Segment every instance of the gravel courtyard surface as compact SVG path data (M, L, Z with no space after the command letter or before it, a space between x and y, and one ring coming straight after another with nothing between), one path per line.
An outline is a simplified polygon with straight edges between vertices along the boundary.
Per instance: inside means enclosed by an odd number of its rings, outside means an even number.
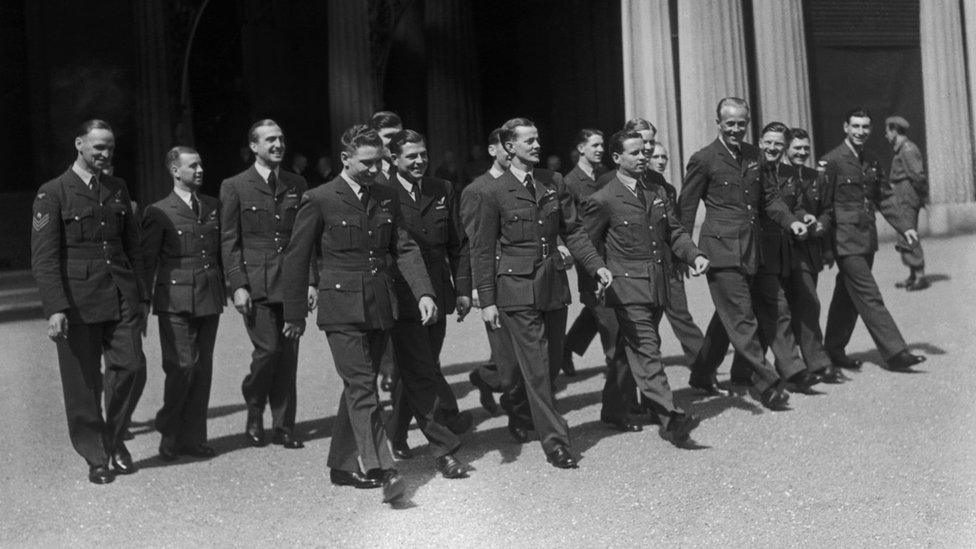
M906 293L892 286L906 274L891 244L882 244L874 270L889 307L913 350L929 357L914 373L891 373L877 366L880 359L863 324L859 324L848 351L869 363L845 385L819 386L824 394L792 397L791 410L772 414L748 398L704 398L689 391L679 346L665 320L661 327L669 377L679 402L706 419L694 435L701 448L681 451L662 441L651 426L641 433L616 433L598 422L603 371L598 343L577 363L578 376L560 379L559 406L570 423L574 449L583 456L578 470L560 471L549 466L537 441L520 447L508 437L505 418L483 412L466 374L488 355L482 326L476 314L461 324L451 317L442 363L463 408L473 410L476 424L458 455L476 469L466 480L446 480L436 475L421 432L412 430L409 439L420 455L398 465L409 483L409 501L395 508L380 503L381 493L331 486L325 461L340 385L324 335L313 329L302 339L299 370L298 434L307 441L305 450L245 447L242 436L245 414L239 389L251 352L239 315L231 309L224 313L218 338L209 425L211 442L220 455L210 461L181 460L167 465L156 457L159 437L150 424L161 403L163 378L154 319L146 343L150 379L134 418L135 439L127 445L141 470L103 487L88 483L85 462L73 452L68 439L54 345L46 339L43 319L0 323L0 381L6 393L0 402L0 457L0 546L252 546L399 547L432 546L585 547L648 544L693 547L976 546L976 262L976 235L924 241L933 286L924 292ZM704 328L713 310L703 279L687 285L695 320ZM836 271L823 273L820 288L825 317ZM727 378L729 356L719 378Z

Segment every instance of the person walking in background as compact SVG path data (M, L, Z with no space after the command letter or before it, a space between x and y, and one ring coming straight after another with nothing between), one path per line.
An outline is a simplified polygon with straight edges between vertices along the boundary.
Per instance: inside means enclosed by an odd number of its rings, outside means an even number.
M886 138L894 150L889 179L891 187L897 197L912 214L912 225L917 226L920 209L928 202L929 188L922 155L917 145L908 138L907 134L910 126L907 120L900 116L892 116L886 119ZM925 274L925 260L920 240L910 244L900 233L896 248L900 253L903 264L909 268L909 276L903 281L896 283L896 287L912 291L924 290L931 285Z

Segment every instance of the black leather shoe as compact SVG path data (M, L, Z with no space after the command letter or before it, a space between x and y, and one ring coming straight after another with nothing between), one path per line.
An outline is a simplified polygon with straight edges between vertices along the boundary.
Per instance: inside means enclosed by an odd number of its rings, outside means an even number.
M567 447L561 444L558 444L551 449L546 451L547 461L555 467L565 469L577 468L578 465L576 459L572 456Z
M249 411L248 414L245 432L245 437L250 445L256 447L260 447L266 445L263 423L263 412L259 411Z
M572 377L576 375L576 371L572 356L572 351L566 350L565 354L564 352L561 368L564 374L569 377Z
M179 453L185 455L197 458L212 458L216 456L216 451L210 446L201 443L201 444L186 445L179 447Z
M462 411L445 420L446 426L455 434L464 434L470 429L473 423L473 419L472 414L468 411Z
M850 358L846 356L840 356L836 357L830 357L834 365L840 368L851 370L860 370L863 365L863 361Z
M726 394L718 387L716 379L713 376L711 379L707 380L692 378L689 379L689 386L710 396L723 396Z
M115 478L108 466L104 465L90 465L89 480L90 482L96 484L107 484L112 482Z
M450 454L436 458L435 463L437 470L441 473L444 478L453 479L468 478L468 467Z
M891 358L887 360L888 370L903 371L907 370L913 365L925 362L926 358L925 356L911 354L907 349L901 351Z
M123 430L122 437L124 441L134 440L134 435L131 430L127 427Z
M601 415L600 421L621 432L639 432L643 431L642 425L625 418L614 418L607 416Z
M161 440L159 448L159 453L160 457L163 461L170 462L178 459L179 455L176 442L175 437L167 436L164 435Z
M113 470L118 474L128 475L136 472L136 468L133 463L131 456L125 446L126 445L120 443L116 450L112 454L110 457L110 464Z
M789 395L787 391L774 385L763 391L759 399L759 400L764 407L773 411L781 411L786 410L789 399Z
M906 287L906 290L910 292L914 291L918 291L926 289L930 287L930 283L926 277L920 277Z
M391 377L385 374L381 376L380 387L381 390L387 392L391 392L392 388L392 382Z
M489 413L493 415L498 412L498 406L495 401L491 388L480 376L476 370L469 373L469 381L479 392L479 400L482 407Z
M304 448L303 442L296 438L290 433L282 431L276 431L272 439L272 443L283 447L287 449L299 449Z
M330 480L333 485L340 486L350 486L359 489L371 489L380 488L383 484L382 480L370 478L359 471L350 472L337 469L330 469Z
M408 460L413 458L414 454L406 441L391 441L392 452L394 457L399 460Z
M660 429L659 434L662 438L677 447L683 447L689 440L691 432L700 425L701 419L694 415L676 412L672 412L667 426Z
M908 278L902 281L895 282L895 287L901 289L906 289L916 282L916 278L913 276L909 276Z
M792 392L799 393L808 394L812 392L812 387L822 382L822 378L818 374L809 372L805 370L802 370L790 377L787 381L787 389Z
M530 437L529 432L526 428L520 425L515 424L510 421L508 426L508 430L511 435L516 442L523 444L528 442Z
M397 501L403 497L406 489L406 482L398 473L395 469L389 469L386 473L382 486L383 490L383 503L392 503Z

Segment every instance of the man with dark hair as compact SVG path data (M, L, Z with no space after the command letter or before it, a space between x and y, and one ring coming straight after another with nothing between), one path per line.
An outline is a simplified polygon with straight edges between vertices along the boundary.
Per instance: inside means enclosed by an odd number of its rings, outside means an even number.
M511 161L509 169L497 184L484 191L479 212L478 230L471 235L472 266L484 320L494 328L506 323L525 381L526 391L534 427L539 433L548 461L558 468L575 468L578 462L569 450L568 425L555 408L551 385L551 367L561 359L568 303L571 299L565 270L570 267L556 248L557 238L562 237L569 249L589 274L599 276L602 286L610 285L612 277L590 242L579 222L576 207L559 174L533 168L539 163L541 146L535 124L526 118L515 118L503 124L502 141Z
M323 306L319 308L317 324L326 334L343 387L334 425L328 463L332 484L364 489L383 487L383 502L391 502L402 498L406 484L396 470L384 430L376 385L379 365L398 314L392 268L394 262L398 275L405 279L416 302L418 323L427 326L436 322L438 313L431 284L420 248L407 231L398 195L390 186L374 184L383 156L384 145L379 135L362 124L349 128L341 138L343 149L340 156L344 168L339 177L304 194L285 263L284 335L295 340L303 334L308 310L303 289L310 282L309 270L318 255L318 287ZM415 394L411 402L425 417L433 412L433 393ZM432 432L422 423L426 433Z
M470 259L466 239L458 221L456 196L449 182L425 175L429 165L425 138L420 133L407 129L393 135L388 145L396 171L389 184L397 193L403 218L403 226L420 248L427 272L434 287L439 319L430 325L421 324L416 300L408 283L394 265L392 271L400 316L393 326L392 335L397 367L393 392L393 411L387 422L387 432L395 457L406 460L413 456L406 440L411 417L416 417L436 456L436 466L445 478L461 478L466 475L466 467L453 456L460 443L456 435L468 431L472 422L471 412L459 412L457 401L440 368L440 356L446 332L446 316L457 309L459 321L464 319L471 307Z
M75 137L76 160L63 174L39 187L33 206L31 239L32 269L48 320L48 336L56 343L69 433L74 448L89 464L89 481L98 484L111 483L115 475L136 472L122 438L145 381L145 364L140 359L149 299L148 291L140 281L144 268L138 225L132 212L130 198L124 180L103 173L114 153L115 141L111 127L103 120L89 120L81 125ZM106 404L104 417L100 403L103 385L100 369L104 355Z
M749 106L743 99L727 97L718 102L716 122L719 134L715 141L690 157L679 201L680 216L686 232L693 231L699 202L704 201L706 212L698 244L711 263L707 279L716 310L713 320L721 324L736 351L746 360L753 374L753 385L763 406L773 410L784 410L789 398L775 369L766 361L758 335L758 327L750 291L760 261L758 216L762 210L773 222L799 236L806 234L806 226L791 213L771 185L765 185L761 177L759 152L755 147L742 141L749 123ZM710 394L720 394L715 381L715 366L698 359L709 354L708 345L703 345L693 365L689 384Z
M269 118L254 123L248 132L250 149L256 160L248 169L222 182L220 191L221 213L221 251L226 283L233 295L234 307L242 314L248 335L254 347L249 373L243 380L242 391L247 408L245 438L251 446L265 446L263 419L265 405L270 404L273 424L272 443L291 449L303 448L303 444L294 433L297 396L296 381L298 342L282 336L284 289L281 274L285 250L289 243L300 197L308 188L301 176L279 169L286 150L285 137L279 125ZM314 286L307 287L308 307L314 309L317 296Z
M377 182L382 183L386 183L390 181L395 174L395 169L391 160L388 145L393 135L403 130L403 123L399 115L391 111L378 111L371 116L368 124L369 128L377 133L382 139L384 148L383 157L383 161L377 176ZM385 377L389 375L389 372L384 372Z
M926 357L912 354L885 305L871 270L878 243L875 212L879 211L910 246L918 243L918 237L910 209L900 204L884 177L877 160L863 149L872 129L870 113L861 107L848 112L843 125L846 138L841 144L823 157L826 183L830 188L832 220L828 225L839 272L830 306L825 330L824 345L834 364L851 369L859 369L862 361L849 358L845 350L860 315L890 370L905 370L924 361Z
M683 446L700 420L676 408L661 358L658 328L667 300L667 287L672 251L685 263L693 266L696 277L708 269L708 261L681 226L664 189L657 186L648 186L644 179L647 159L642 136L634 130L622 130L610 138L612 158L619 167L613 180L584 200L584 221L588 234L616 280L606 291L606 302L617 315L622 344L613 358L608 376L616 381L613 385L624 388L627 375L631 377L660 424L660 436L677 446ZM604 402L604 412L624 423L630 412L625 398L615 402Z
M220 257L220 205L216 198L200 194L204 171L199 153L191 148L177 145L166 154L166 167L173 181L173 193L146 208L142 220L142 246L146 261L145 286L152 289L153 311L158 318L163 371L166 377L163 406L156 415L155 428L162 436L159 448L160 457L165 461L176 460L180 454L205 458L214 457L215 450L207 444L207 415L211 385L214 347L220 316L226 300Z
M910 125L902 116L892 116L886 119L886 138L893 148L894 152L889 178L890 185L895 194L912 213L912 224L917 226L919 211L928 202L929 188L921 151L907 136ZM920 241L910 243L900 234L896 248L900 253L903 264L910 269L908 278L901 282L896 283L896 287L914 291L927 289L930 284L925 275L925 265L924 256Z

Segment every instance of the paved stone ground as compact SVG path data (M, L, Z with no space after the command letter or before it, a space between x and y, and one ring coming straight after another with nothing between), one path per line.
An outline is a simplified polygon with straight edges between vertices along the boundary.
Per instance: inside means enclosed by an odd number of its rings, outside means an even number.
M598 420L602 372L597 344L576 364L581 371L559 393L559 405L569 421L575 448L583 457L579 470L561 471L546 465L539 443L516 446L507 435L504 418L487 416L466 380L468 370L488 353L481 326L474 318L458 325L452 318L443 363L463 408L475 410L476 429L465 437L460 457L476 467L470 479L449 481L436 476L421 434L414 429L409 440L422 454L399 468L408 478L410 502L395 509L381 504L379 492L331 487L325 462L339 385L324 336L312 331L302 342L299 381L299 432L308 444L302 451L244 448L240 435L245 419L238 388L248 360L248 341L236 312L224 314L218 345L209 434L220 455L209 461L184 460L165 465L155 457L158 439L149 422L161 403L162 379L155 328L148 337L149 383L134 419L137 436L128 446L142 470L105 487L88 484L85 463L72 451L66 432L54 346L45 339L42 319L10 320L0 325L0 381L6 392L0 403L0 546L256 546L274 543L289 546L449 546L578 547L634 545L835 547L840 546L960 547L976 545L976 374L975 365L976 235L925 242L934 284L929 291L907 294L892 287L905 274L890 243L879 254L875 271L891 310L913 348L930 358L915 374L894 374L878 368L879 357L862 324L857 329L849 351L870 363L846 385L825 387L820 396L794 396L790 412L770 413L751 400L698 397L687 390L687 369L677 364L667 369L679 401L706 418L696 435L700 450L678 450L663 442L653 430L623 435L603 428ZM703 280L688 285L693 314L704 325L712 311ZM680 348L666 325L663 329L665 355L679 363ZM826 301L834 285L834 271L823 277L820 294Z

